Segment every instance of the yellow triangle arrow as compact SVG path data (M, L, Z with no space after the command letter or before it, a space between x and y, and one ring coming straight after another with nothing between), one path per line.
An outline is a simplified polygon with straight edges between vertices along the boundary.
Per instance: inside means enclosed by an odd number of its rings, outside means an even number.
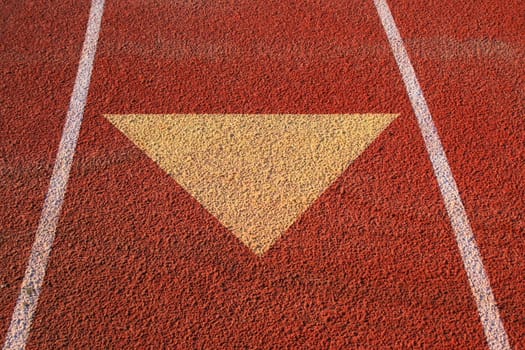
M308 115L274 114L255 115L251 114L173 114L163 115L134 114L130 115L106 115L107 119L128 137L246 245L258 255L264 254L271 246L331 183L335 181L341 174L397 116L396 114L364 114Z

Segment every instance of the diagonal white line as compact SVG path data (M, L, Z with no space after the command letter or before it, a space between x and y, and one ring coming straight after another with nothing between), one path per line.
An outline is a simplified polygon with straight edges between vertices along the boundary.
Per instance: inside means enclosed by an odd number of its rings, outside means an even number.
M101 24L104 5L104 0L92 0L87 29L76 78L58 151L47 195L44 204L28 264L17 301L6 337L3 349L24 349L26 345L45 275L47 263L51 252L57 225L63 203L76 146L86 104L96 50Z
M427 104L405 47L386 0L374 0L375 5L400 71L423 137L454 232L470 285L473 294L489 348L493 350L510 349L507 335L500 317L497 305L483 264L482 259L454 178Z

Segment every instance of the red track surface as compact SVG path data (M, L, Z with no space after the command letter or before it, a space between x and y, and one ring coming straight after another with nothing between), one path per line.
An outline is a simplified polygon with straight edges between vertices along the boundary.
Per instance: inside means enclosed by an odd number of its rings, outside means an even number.
M484 348L486 342L456 243L415 117L373 2L354 4L338 1L290 5L278 1L176 5L167 1L144 4L110 1L106 5L88 103L59 227L28 345L28 349L153 347L200 348L244 347L251 348L368 348L389 347ZM460 6L455 0L428 5L391 0L390 5L423 88L469 215L511 345L522 349L525 343L525 256L525 199L524 54L524 9L522 3L499 5L494 1ZM107 113L398 113L402 115L340 177L262 258L255 256L171 178L101 116ZM13 2L4 7L1 52L2 97L0 133L2 184L0 188L1 261L0 330L7 331L39 217L75 76L90 3L62 2L44 5Z
M2 9L0 82L1 95L0 112L0 229L0 332L5 335L24 273L48 186L77 69L89 11L89 1L50 1L45 4L8 1Z

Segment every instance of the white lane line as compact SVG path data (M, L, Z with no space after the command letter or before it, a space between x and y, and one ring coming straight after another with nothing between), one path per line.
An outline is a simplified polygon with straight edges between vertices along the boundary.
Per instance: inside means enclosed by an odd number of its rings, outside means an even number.
M92 0L87 29L76 78L54 167L36 235L21 288L6 337L3 349L24 349L26 345L41 289L44 280L47 264L51 251L68 181L70 171L86 104L95 54L100 30L104 5L104 0Z
M456 238L473 295L477 305L478 311L487 341L491 350L510 349L507 335L500 317L497 305L483 264L482 259L456 184L426 101L405 47L386 0L374 0L375 5L387 36L407 90L413 108L419 124L434 171Z

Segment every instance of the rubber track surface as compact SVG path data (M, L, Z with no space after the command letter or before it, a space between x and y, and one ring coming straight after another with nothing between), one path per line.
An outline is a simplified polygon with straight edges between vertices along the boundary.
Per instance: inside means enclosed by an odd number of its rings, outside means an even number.
M479 349L487 345L451 225L409 99L373 2L330 1L297 3L282 1L154 1L132 2L116 0L106 4L86 111L57 234L27 349L88 348L406 348ZM525 245L525 125L524 121L525 9L523 2L413 2L393 0L389 3L428 102L464 202L512 347L525 349ZM261 258L253 253L161 168L104 118L104 114L156 114L187 113L316 114L363 113L397 113L401 114L339 177ZM0 162L0 332L7 332L37 226L73 86L90 5L89 1L10 2L2 8L0 59Z

